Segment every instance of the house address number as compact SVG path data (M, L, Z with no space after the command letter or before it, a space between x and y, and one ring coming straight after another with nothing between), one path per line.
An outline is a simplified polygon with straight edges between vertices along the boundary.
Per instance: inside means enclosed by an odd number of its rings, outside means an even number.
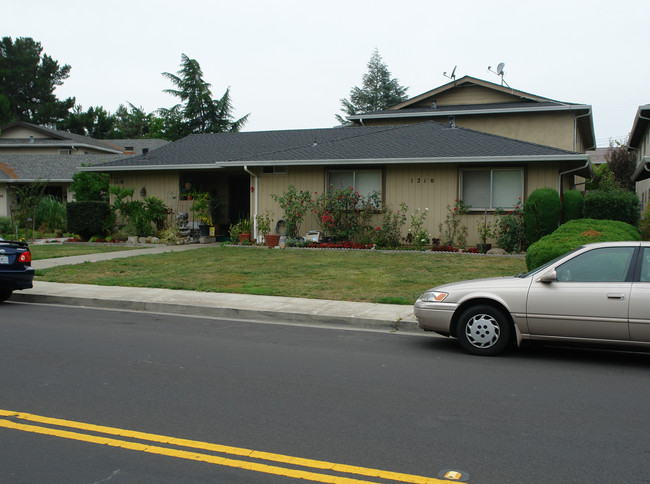
M434 179L433 177L428 178L426 177L411 177L410 179L410 183L413 184L428 183L433 184L435 180Z

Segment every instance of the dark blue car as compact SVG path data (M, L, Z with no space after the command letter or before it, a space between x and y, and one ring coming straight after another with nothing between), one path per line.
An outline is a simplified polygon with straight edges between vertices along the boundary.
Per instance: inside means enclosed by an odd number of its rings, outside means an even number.
M31 254L28 247L28 244L24 242L6 241L0 238L0 302L4 301L10 297L14 290L28 289L33 287L34 270L31 266Z

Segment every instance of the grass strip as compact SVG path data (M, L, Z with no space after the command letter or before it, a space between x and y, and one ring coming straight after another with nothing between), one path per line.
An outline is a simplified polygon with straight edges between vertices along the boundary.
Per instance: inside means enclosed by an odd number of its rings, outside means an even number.
M467 279L513 275L526 270L523 258L505 257L489 257L476 255L405 251L277 250L221 246L205 248L189 251L140 256L73 266L65 266L37 271L37 279L42 281L120 286L162 288L214 292L402 304L412 304L424 290L440 284Z

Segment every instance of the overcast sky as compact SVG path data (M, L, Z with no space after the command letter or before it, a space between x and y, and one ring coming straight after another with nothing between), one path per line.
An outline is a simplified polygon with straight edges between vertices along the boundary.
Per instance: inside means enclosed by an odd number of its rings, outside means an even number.
M220 97L229 85L237 117L250 113L246 131L328 127L337 125L334 115L341 112L340 98L348 97L351 87L360 86L372 52L376 47L394 77L414 96L449 82L442 72L450 73L457 64L456 78L467 75L498 83L500 78L487 70L505 62L505 81L513 88L557 100L592 105L598 147L607 147L610 138L624 139L630 131L638 106L650 103L650 64L647 60L650 43L650 0L573 0L517 1L335 0L322 1L296 0L181 1L115 0L108 2L31 0L27 2L4 2L0 19L1 36L30 37L41 42L45 53L71 68L70 76L56 92L59 98L74 96L82 107L101 106L113 113L119 105L129 102L149 112L176 104L177 99L161 91L173 87L160 73L179 71L181 52L198 61L215 97Z

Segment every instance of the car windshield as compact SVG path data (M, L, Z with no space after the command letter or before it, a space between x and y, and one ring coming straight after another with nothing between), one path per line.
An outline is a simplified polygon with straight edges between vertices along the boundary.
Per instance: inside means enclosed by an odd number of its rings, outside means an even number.
M530 277L544 270L566 256L582 248L583 247L579 247L559 256L552 260L528 272L523 272L514 277L525 278Z

